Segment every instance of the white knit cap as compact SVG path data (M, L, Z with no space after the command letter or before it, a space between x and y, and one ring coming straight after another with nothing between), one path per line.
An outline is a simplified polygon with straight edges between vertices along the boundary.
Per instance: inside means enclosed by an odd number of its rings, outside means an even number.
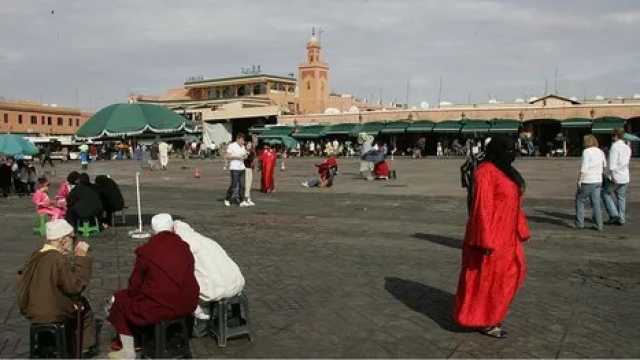
M162 213L154 216L151 221L151 226L154 233L158 233L164 231L171 231L173 227L173 221L171 215L166 213Z
M57 219L52 221L47 222L46 227L46 239L51 241L52 240L57 240L63 238L63 237L73 233L74 231L73 227L64 219Z

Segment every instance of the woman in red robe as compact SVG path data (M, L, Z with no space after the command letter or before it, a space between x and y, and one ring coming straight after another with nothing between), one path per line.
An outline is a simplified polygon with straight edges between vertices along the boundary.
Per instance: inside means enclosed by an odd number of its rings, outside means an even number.
M390 169L386 160L383 160L383 161L376 163L374 167L374 175L376 179L381 180L388 180L390 177Z
M276 164L277 157L275 152L271 148L268 144L265 144L262 152L260 156L261 168L262 168L261 185L261 192L268 193L274 191L275 187L274 180L274 171Z
M133 328L155 324L165 320L170 320L187 316L193 313L198 303L199 295L199 287L195 277L194 266L194 259L188 244L171 231L173 227L173 220L169 214L158 214L152 218L152 227L155 234L149 241L136 249L136 260L129 281L128 288L119 291L114 294L114 301L111 306L108 319L120 337L122 349L118 352L109 354L109 358L128 358L135 357L133 342Z
M525 213L521 207L525 181L517 170L511 166L515 156L515 145L512 139L504 136L492 137L485 158L474 173L474 194L471 213L468 220L462 253L462 264L455 304L454 319L460 326L477 329L486 335L501 338L507 334L500 326L519 287L523 284L526 273L526 262L522 244L530 235Z

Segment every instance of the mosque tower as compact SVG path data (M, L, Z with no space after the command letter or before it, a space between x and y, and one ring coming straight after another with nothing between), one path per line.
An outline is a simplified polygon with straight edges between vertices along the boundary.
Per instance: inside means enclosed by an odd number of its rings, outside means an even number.
M307 62L298 66L298 83L300 111L303 113L323 113L328 106L329 92L329 84L328 80L329 66L321 60L320 52L321 48L319 40L316 36L315 27L312 31L312 35L306 46L307 52Z

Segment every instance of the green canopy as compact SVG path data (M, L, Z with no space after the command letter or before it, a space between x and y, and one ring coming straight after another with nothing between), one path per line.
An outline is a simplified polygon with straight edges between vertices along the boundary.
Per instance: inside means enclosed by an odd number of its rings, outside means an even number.
M491 125L488 121L484 120L473 120L469 119L465 120L461 130L462 133L487 133Z
M429 120L422 120L410 123L406 130L407 133L426 133L431 132L434 126L434 122L433 122Z
M491 127L488 133L517 133L521 125L520 121L512 119L493 119L491 122Z
M312 125L306 126L298 127L292 136L297 139L316 139L324 136L324 131L326 128L326 126L320 125Z
M265 127L261 126L253 126L249 128L248 131L251 134L261 134L265 129Z
M36 155L39 151L37 147L34 144L20 136L12 134L2 134L0 137L0 154L11 156L30 155Z
M563 120L561 123L562 128L590 128L592 125L592 120L587 118L568 118L570 119Z
M405 133L406 130L409 125L409 123L400 121L396 122L389 122L382 128L380 132L383 134L400 134Z
M287 149L295 148L298 143L295 139L289 136L280 136L278 137L261 138L261 142L267 143L271 145L275 145L279 144L284 145Z
M327 135L350 135L353 131L355 128L359 126L359 124L355 123L341 123L333 125L332 125L328 127L323 132Z
M267 127L262 133L257 136L262 139L265 138L278 138L282 136L288 136L293 132L293 128L289 126L270 126L272 127Z
M625 119L617 117L601 117L603 118L598 118L594 120L592 128L592 133L597 134L611 134L615 128L624 128L625 123Z
M625 133L624 136L624 140L629 141L636 142L640 142L640 137L637 136L633 134L629 133Z
M461 128L463 124L461 121L449 120L444 121L435 124L433 128L433 132L442 133L455 134L459 133Z
M369 123L365 123L361 124L361 126L354 128L351 134L356 137L359 133L366 133L370 135L376 136L385 126L385 124L380 122L367 122Z

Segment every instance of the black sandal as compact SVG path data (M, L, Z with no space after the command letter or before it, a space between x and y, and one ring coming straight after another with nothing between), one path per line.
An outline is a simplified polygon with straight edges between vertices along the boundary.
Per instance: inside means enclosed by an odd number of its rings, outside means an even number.
M498 338L503 339L501 338L506 338L507 332L503 330L500 326L494 326L485 328L479 330L479 332L487 336L493 337L494 338Z

